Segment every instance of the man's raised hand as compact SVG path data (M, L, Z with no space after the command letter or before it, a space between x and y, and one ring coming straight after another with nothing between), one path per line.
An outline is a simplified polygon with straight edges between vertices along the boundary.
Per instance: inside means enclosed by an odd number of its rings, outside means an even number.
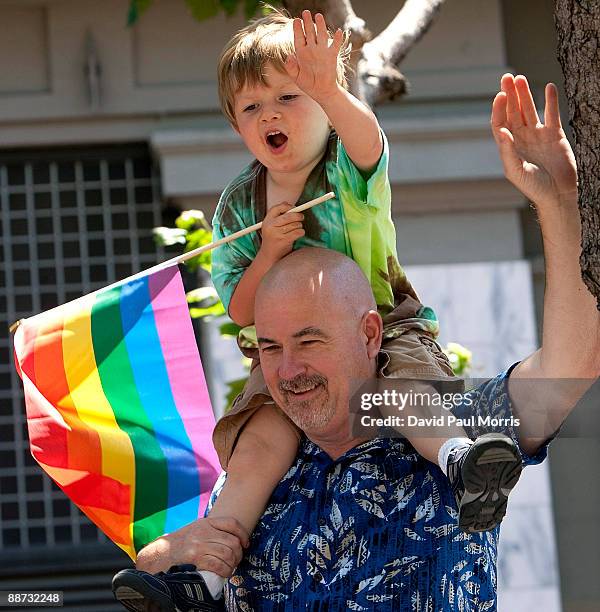
M506 177L542 212L547 205L572 204L577 201L577 175L574 154L561 126L556 85L548 83L545 89L545 102L544 125L539 119L527 79L521 75L515 77L506 73L501 80L501 90L495 97L492 108L491 126L499 151Z
M315 14L314 22L310 11L304 10L301 18L295 18L293 23L295 54L288 57L285 66L287 72L301 90L318 102L324 101L337 90L337 59L343 42L344 34L339 28L330 40L323 14Z

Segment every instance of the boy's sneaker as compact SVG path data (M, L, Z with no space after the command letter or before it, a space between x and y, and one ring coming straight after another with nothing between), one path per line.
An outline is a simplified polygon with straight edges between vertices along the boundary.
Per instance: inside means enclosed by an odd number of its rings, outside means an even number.
M447 472L459 511L459 528L467 532L487 531L497 526L504 517L509 494L518 481L522 467L520 454L513 440L504 434L490 433L478 437L469 447L460 447L450 453L447 466Z
M148 610L164 612L204 612L225 611L224 598L214 599L211 595L202 576L196 570L195 565L186 564L173 566L166 572L161 572L154 574L134 569L126 569L119 572L112 579L112 590L117 600L127 609L134 612L143 612Z

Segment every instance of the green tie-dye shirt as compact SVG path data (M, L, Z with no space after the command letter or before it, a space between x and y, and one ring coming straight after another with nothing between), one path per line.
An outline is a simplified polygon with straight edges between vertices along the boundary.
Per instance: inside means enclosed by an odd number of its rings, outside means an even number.
M386 315L408 295L419 300L397 259L395 230L391 217L391 191L388 175L388 143L383 133L384 149L377 166L367 179L361 173L349 158L340 139L332 131L325 153L308 178L298 202L303 203L333 190L337 197L303 212L305 235L294 243L294 249L310 246L331 248L354 259L370 282L380 314ZM266 213L266 167L255 160L226 188L221 197L213 219L213 238L216 240L263 220ZM233 293L241 277L258 252L261 242L259 232L253 232L214 250L212 256L212 281L227 311ZM432 310L424 306L419 313L422 327L436 335L438 330L437 320Z

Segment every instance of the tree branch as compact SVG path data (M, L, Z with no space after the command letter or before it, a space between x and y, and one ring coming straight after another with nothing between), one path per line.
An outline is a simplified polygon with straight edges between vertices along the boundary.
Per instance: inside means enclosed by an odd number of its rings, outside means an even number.
M406 93L408 86L406 79L398 67L409 51L422 37L430 27L438 13L444 0L407 0L392 22L374 39L365 43L362 49L362 56L358 63L357 72L359 87L359 97L370 106L396 98Z

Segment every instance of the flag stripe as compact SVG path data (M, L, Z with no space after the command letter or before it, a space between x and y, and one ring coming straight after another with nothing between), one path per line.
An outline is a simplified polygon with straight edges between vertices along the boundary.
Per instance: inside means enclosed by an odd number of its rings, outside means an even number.
M157 331L148 283L148 278L144 277L122 289L120 304L126 346L136 386L140 391L140 399L153 428L157 433L157 440L166 461L168 476L168 508L164 530L168 532L195 519L199 501L200 489L195 458L189 451L191 444L174 401L164 360L163 351ZM160 286L169 279L164 274L157 277Z
M120 309L122 285L96 295L91 321L94 354L103 388L119 426L129 437L133 446L135 462L135 503L133 511L134 528L133 533L134 548L138 550L144 545L164 532L168 494L168 479L165 458L156 439L156 434L140 400L124 340L124 335Z
M173 266L151 276L148 281L154 316L174 400L191 444L196 463L201 494L200 503L195 512L202 517L210 494L210 488L218 476L218 459L212 443L212 432L214 425L212 410L198 410L198 406L210 406L210 399L199 355L194 338L194 332L186 302L180 299L184 292L182 280L177 268ZM195 376L190 376L190 372L194 372Z
M80 421L77 430L81 435L69 448L69 453L76 453L76 445L80 452L89 442L90 464L97 470L132 487L134 476L131 465L133 454L133 450L126 436L121 433L115 420L110 402L103 389L94 355L92 338L91 315L94 302L93 298L83 298L64 306L65 315L62 342L64 369L70 392L70 397L65 399L65 408L71 403ZM68 467L79 469L78 464L74 463Z
M62 341L62 350L65 376L69 386L70 393L61 406L63 414L69 414L69 402L71 402L79 420L72 430L78 435L69 437L69 453L73 460L68 466L74 470L84 469L80 461L75 461L75 454L89 452L90 464L86 467L89 472L98 472L109 479L122 483L129 491L128 501L130 517L132 513L135 494L135 478L134 451L128 436L118 426L112 408L103 388L94 354L92 336L91 317L94 301L93 297L85 297L68 304L62 309L65 318ZM119 533L119 542L125 542L129 549L133 549L133 529L131 525L125 533ZM106 505L110 504L111 500L106 500ZM114 526L106 527L112 531Z

